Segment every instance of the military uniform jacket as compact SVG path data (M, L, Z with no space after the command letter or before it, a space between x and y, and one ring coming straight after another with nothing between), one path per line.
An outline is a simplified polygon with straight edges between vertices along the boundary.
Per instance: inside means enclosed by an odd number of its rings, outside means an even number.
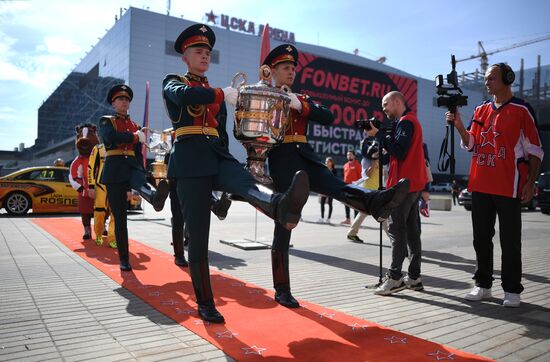
M116 116L105 116L100 119L100 124L99 133L103 143L107 152L100 181L103 184L128 182L133 171L137 170L144 173L142 151L142 144L136 140L134 133L141 128L127 116L114 115ZM116 150L127 153L133 151L135 155L109 155L110 150Z
M299 142L292 142L292 137L297 136L302 139L305 139L309 121L316 121L323 125L330 125L334 120L333 114L329 109L322 105L314 103L309 96L298 94L297 95L302 105L302 112L291 109L290 123L286 131L285 138L285 142L273 148L268 155L269 160L277 161L277 164L284 159L287 164L289 169L294 173L293 160L297 157L302 157L314 163L316 163L324 167L324 163L314 151L312 147L307 143ZM274 170L270 168L271 172L278 172L278 170Z
M167 75L163 82L163 96L167 113L172 122L172 126L176 135L176 140L171 151L168 167L168 178L176 178L197 177L214 175L218 173L218 164L219 157L235 160L233 156L229 153L226 126L227 113L222 90L218 88L210 88L207 78L188 73L183 76L172 74ZM204 133L196 134L183 134L179 133L188 129L203 129ZM209 133L214 129L218 132L218 137Z

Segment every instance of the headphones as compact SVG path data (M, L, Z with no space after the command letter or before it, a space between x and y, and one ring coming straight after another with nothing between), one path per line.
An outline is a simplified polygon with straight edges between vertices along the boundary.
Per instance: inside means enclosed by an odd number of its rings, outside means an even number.
M501 70L502 80L505 85L510 85L514 82L515 78L515 74L511 67L508 65L504 63L497 63L496 66Z

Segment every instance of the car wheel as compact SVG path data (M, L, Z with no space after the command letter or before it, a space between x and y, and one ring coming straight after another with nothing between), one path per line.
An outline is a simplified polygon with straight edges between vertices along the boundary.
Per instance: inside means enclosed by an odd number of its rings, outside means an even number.
M548 214L546 215L550 214L550 209L543 208L545 209L541 209L541 212L544 214Z
M26 194L19 192L13 192L6 197L4 204L5 204L5 208L8 214L15 215L24 215L30 210L32 205L31 200Z
M464 205L465 210L470 211L471 211L471 206L467 205Z

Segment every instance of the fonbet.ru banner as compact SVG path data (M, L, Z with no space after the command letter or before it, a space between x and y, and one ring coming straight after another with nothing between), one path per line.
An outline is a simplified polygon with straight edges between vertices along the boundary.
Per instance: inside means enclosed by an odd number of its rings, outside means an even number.
M372 117L383 118L381 102L384 95L393 90L397 90L403 93L410 108L416 113L417 103L417 84L415 79L348 64L302 52L299 56L296 79L293 88L294 92L308 95L316 102L321 103L330 109L335 118L333 124L329 126L323 126L315 122L309 122L307 135L309 143L323 159L328 156L332 157L337 165L343 165L346 161L346 151L357 149L362 136L362 131L356 128L354 124L357 119L363 119Z

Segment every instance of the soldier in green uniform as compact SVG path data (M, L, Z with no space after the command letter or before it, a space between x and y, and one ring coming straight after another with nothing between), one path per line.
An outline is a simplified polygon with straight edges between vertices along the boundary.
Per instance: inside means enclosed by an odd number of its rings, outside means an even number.
M172 242L174 253L174 260L175 264L181 267L187 267L188 263L185 258L184 251L184 246L188 245L189 233L188 227L185 223L180 201L177 194L177 179L172 177L169 181L170 190L169 194L171 213L172 215L171 220ZM227 193L223 193L219 199L213 192L211 198L211 211L217 216L219 220L224 220L227 215L228 210L231 205L231 201ZM175 133L172 128L170 128L164 132L170 132L172 143L173 143L175 137ZM165 164L169 164L170 153L167 153L164 160Z
M292 180L292 175L298 170L304 170L309 176L312 191L331 197L361 212L371 214L376 220L381 221L389 217L391 210L401 203L407 194L409 186L408 180L404 179L391 189L380 192L369 190L353 185L347 185L327 168L307 141L306 133L309 120L328 125L334 121L333 114L325 107L312 101L308 96L292 93L288 93L291 98L290 106L291 112L290 123L288 127L282 144L275 147L268 153L268 163L271 176L274 182L274 190L278 191L286 189ZM275 300L282 305L291 308L298 308L300 303L291 295L289 272L289 245L292 232L275 222L274 238L272 246L272 270L275 292ZM267 56L263 63L271 68L276 87L286 86L291 87L295 79L298 56L298 50L291 44L283 44L273 49Z
M204 74L209 68L211 50L215 42L215 36L211 28L203 24L196 24L186 29L180 34L175 43L175 50L183 55L182 59L187 64L188 72L183 76L172 74L167 75L163 82L163 94L166 108L176 134L176 141L172 149L168 169L168 178L177 178L177 192L189 230L189 269L197 301L199 314L202 319L215 323L224 323L224 318L215 307L210 281L208 257L208 243L210 223L211 190L223 191L238 195L255 207L278 222L284 229L291 229L296 226L300 219L301 211L309 196L309 184L307 174L296 171L285 193L274 193L256 182L253 178L229 152L226 125L227 112L224 100L233 104L237 101L237 90L229 87L223 89L211 88Z
M112 116L105 116L100 119L100 136L106 149L106 155L101 182L106 185L109 203L115 220L115 234L120 262L120 269L124 271L132 270L129 261L127 221L127 192L134 188L146 201L152 204L156 211L161 211L169 192L169 184L164 180L159 183L157 190L152 189L146 182L146 176L143 166L142 145L145 141L145 134L136 123L131 120L128 114L129 105L133 97L133 92L128 85L114 85L108 93L107 102L112 104L116 114Z

